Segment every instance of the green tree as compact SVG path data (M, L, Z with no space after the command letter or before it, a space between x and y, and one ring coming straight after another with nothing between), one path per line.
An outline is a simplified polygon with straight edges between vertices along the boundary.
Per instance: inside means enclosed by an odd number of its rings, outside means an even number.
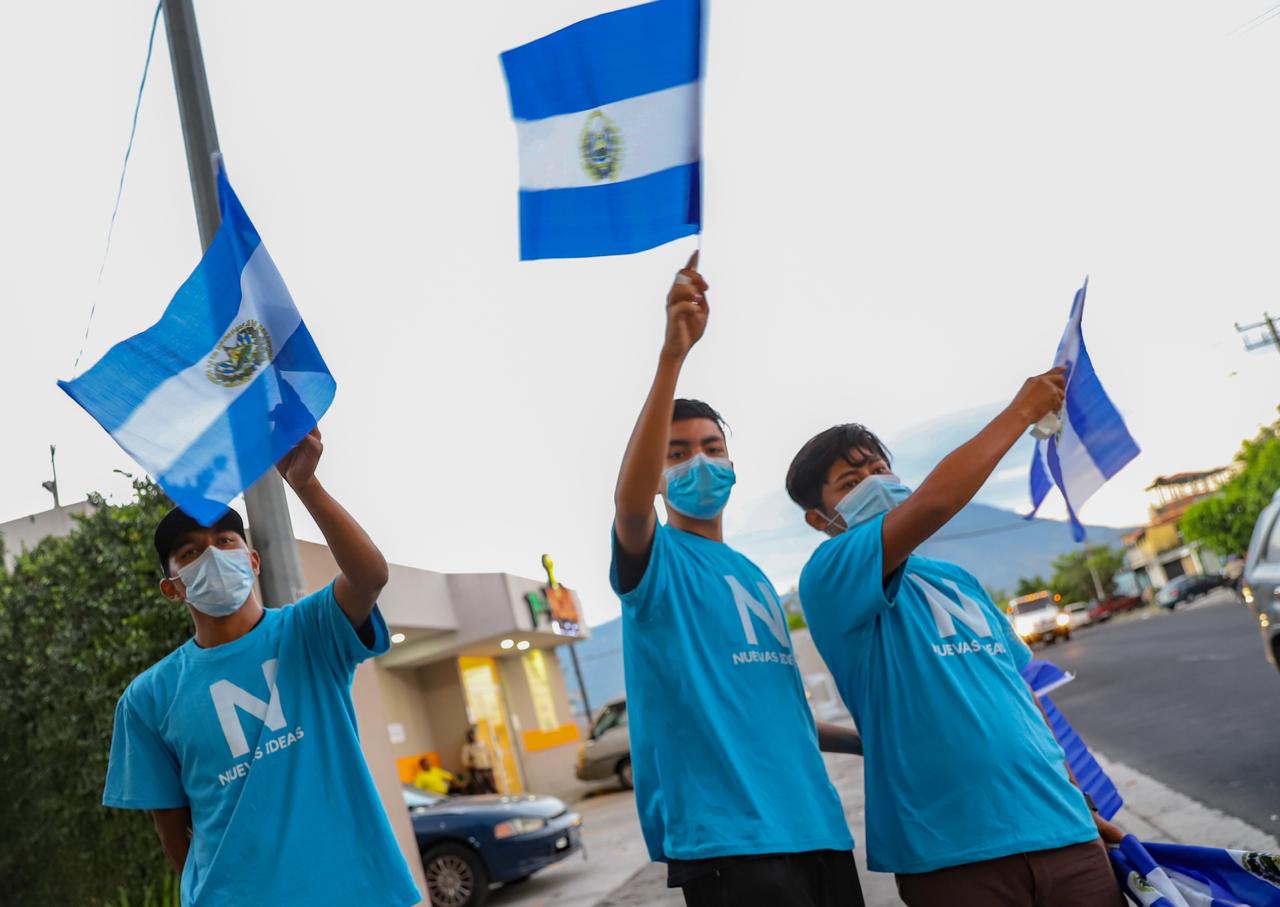
M1051 585L1040 575L1038 574L1030 578L1023 578L1018 580L1014 590L1014 597L1029 595L1048 589Z
M1098 597L1093 577L1096 573L1104 595L1110 595L1114 589L1114 576L1124 569L1123 551L1109 546L1091 546L1070 551L1052 561L1052 589L1063 596L1064 602L1087 601Z
M135 501L111 507L99 496L90 496L96 510L81 518L70 536L46 539L18 557L12 573L0 572L0 869L6 903L89 905L147 902L150 893L164 891L173 884L147 813L109 809L100 806L116 702L129 680L181 644L190 634L189 616L158 594L160 574L152 545L153 529L170 504L157 487L148 482L137 482Z
M1179 528L1185 540L1199 542L1221 555L1246 552L1255 522L1280 486L1280 421L1263 428L1254 439L1244 441L1235 459L1242 467L1241 471L1214 496L1195 503L1182 518Z

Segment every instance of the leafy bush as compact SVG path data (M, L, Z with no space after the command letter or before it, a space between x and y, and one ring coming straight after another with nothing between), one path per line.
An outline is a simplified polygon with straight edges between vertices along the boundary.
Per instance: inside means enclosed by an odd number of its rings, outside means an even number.
M68 537L46 539L19 556L11 574L0 573L0 876L6 905L102 905L170 903L173 881L147 813L102 808L101 803L116 701L131 679L185 641L190 635L189 616L158 594L159 571L152 545L153 528L171 504L153 483L136 482L134 502L109 507L99 495L90 498L94 508Z
M1246 553L1255 522L1280 485L1280 421L1263 428L1255 438L1244 442L1235 460L1244 467L1218 494L1194 504L1182 518L1179 528L1184 538L1190 541L1199 541L1220 555Z

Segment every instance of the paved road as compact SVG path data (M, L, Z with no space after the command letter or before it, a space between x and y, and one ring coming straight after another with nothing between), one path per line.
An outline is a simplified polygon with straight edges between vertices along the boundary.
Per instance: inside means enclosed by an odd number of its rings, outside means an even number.
M1085 740L1096 749L1208 805L1238 817L1277 837L1280 831L1280 674L1266 662L1254 617L1235 597L1221 593L1192 605L1189 610L1082 629L1068 643L1037 650L1037 654L1076 674L1078 679L1051 695Z

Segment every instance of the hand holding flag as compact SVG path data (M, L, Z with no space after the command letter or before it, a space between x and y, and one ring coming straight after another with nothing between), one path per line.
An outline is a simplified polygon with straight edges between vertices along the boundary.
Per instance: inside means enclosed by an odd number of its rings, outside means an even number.
M1036 443L1030 478L1033 509L1027 518L1033 517L1052 487L1057 486L1065 499L1075 541L1083 541L1086 534L1077 514L1080 507L1107 481L1140 452L1118 411L1110 400L1093 368L1082 334L1083 309L1088 285L1087 281L1075 295L1068 323L1055 357L1055 366L1065 368L1066 382L1065 403L1060 414L1062 423L1056 434Z

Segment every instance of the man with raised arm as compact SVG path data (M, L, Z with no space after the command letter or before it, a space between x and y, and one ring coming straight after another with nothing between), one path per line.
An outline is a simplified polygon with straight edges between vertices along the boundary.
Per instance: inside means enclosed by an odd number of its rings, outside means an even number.
M723 542L722 515L735 479L720 415L705 402L674 398L681 366L707 326L709 308L695 253L673 283L666 302L667 326L653 383L626 449L616 489L611 581L622 602L631 758L638 813L652 860L668 863L668 886L682 888L686 904L821 907L863 904L850 837L837 794L827 776L818 748L860 753L856 733L836 726L815 726L794 659L786 618L771 583L753 563ZM659 523L654 498L663 496L669 522Z
M873 433L860 424L837 425L812 438L793 459L785 484L811 527L832 537L817 548L801 574L800 597L812 635L864 740L868 866L873 870L896 873L900 896L909 907L1119 907L1123 902L1100 836L1117 843L1122 833L1095 813L1071 777L1063 755L1032 692L1018 672L1032 656L979 582L960 566L913 553L971 500L1007 451L1034 422L1061 408L1065 392L1062 368L1028 379L1011 404L975 437L945 457L913 493L890 472L888 452Z
M406 907L421 900L375 789L360 746L350 689L357 664L389 649L388 631L375 602L389 576L386 560L358 523L328 494L314 474L323 448L315 429L277 466L319 527L341 572L327 587L286 607L265 609L254 591L260 556L248 546L241 518L232 510L208 528L175 507L156 527L155 545L162 572L160 591L176 606L187 608L194 623L194 637L133 680L118 701L103 803L110 807L151 810L162 848L180 877L183 907L218 907L247 904Z

